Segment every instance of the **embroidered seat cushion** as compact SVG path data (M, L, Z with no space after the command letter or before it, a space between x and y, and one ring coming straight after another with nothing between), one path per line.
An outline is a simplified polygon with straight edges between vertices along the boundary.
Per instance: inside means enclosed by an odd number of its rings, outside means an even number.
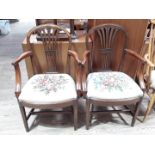
M155 70L153 70L152 69L150 78L151 86L154 90L155 88Z
M126 99L138 97L142 97L143 96L143 92L133 79L124 73L120 72L114 72L108 71L110 72L97 72L91 73L88 75L87 82L87 96L88 98L105 99Z
M37 74L39 75L35 75L31 78L29 80L23 88L21 93L19 97L19 101L31 104L54 104L62 102L67 101L74 99L78 98L77 97L76 89L74 81L71 76L70 76L67 74Z

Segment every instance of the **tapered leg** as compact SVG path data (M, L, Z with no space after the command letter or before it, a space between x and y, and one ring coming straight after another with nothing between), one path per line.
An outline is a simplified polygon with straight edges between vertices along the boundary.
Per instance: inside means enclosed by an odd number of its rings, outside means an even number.
M74 120L74 130L77 130L78 126L78 101L76 101L73 106Z
M141 106L141 102L142 100L136 104L135 112L132 120L131 126L133 127L135 123L137 115L138 115L140 104Z
M29 131L28 122L27 122L25 108L23 106L19 105L20 110L22 117L25 128L26 132L28 132Z
M90 104L90 125L93 117L93 113L91 112L93 112L93 108L94 108L93 104Z
M87 99L86 104L86 128L88 131L90 124L90 103Z
M147 108L146 112L144 116L143 121L143 123L150 112L155 102L155 93L153 93L150 97L150 101Z

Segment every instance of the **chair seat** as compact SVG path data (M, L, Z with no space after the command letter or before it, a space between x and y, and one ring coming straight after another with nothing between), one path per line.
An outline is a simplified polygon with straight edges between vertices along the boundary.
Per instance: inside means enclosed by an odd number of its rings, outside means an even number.
M113 100L122 99L129 99L133 98L142 97L143 96L143 92L133 79L124 73L120 72L116 72L111 71L107 72L94 72L89 74L87 80L87 98L102 99L110 99L108 100L115 99Z
M29 80L23 88L21 93L19 97L19 101L31 104L53 104L60 103L65 101L69 101L73 99L76 99L77 97L76 89L74 81L71 76L70 76L67 74L38 74L36 75L35 75L31 78Z
M151 88L155 89L155 70L152 70L150 76Z

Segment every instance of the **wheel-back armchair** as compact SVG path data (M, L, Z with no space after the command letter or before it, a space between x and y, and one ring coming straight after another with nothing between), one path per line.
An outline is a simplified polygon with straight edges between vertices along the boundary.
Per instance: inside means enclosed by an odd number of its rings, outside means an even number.
M125 67L127 62L126 58L130 57L134 59L139 62L140 67L130 65L133 67L137 67L138 76L142 87L145 90L145 86L143 80L142 71L145 61L144 59L135 52L131 50L127 49L128 37L126 32L123 27L119 25L109 24L102 24L104 25L99 25L89 30L86 37L86 50L83 56L82 66L82 87L83 93L86 98L86 128L89 129L90 124L93 114L102 112L104 111L98 111L94 110L93 106L111 106L114 108L113 112L121 112L131 111L126 107L132 104L135 105L135 110L131 125L134 126L139 107L143 97L143 91L134 80L130 76L125 73ZM126 108L122 110L123 109L115 109L114 106L119 106L121 105L125 106ZM117 44L120 44L117 48L116 47ZM120 39L122 44L119 43ZM133 77L136 78L136 76Z
M78 116L78 107L77 103L78 93L80 90L79 77L79 73L78 66L80 62L76 53L76 52L71 50L71 38L69 32L63 28L58 26L49 24L44 25L36 26L29 31L26 36L26 40L30 47L30 51L26 51L19 56L12 64L15 68L16 82L16 86L15 93L19 106L22 117L26 131L29 131L30 129L28 122L29 117L34 114L38 114L48 112L63 112L63 110L58 111L51 111L51 109L68 107L72 107L70 112L74 113L73 114L74 122L74 129L77 130ZM21 73L19 65L20 61L27 58L29 59L32 65L34 75L30 78L23 88L21 86ZM68 44L68 48L66 52L66 64L64 74L61 69L62 63L60 58L59 60L59 53L60 47L59 49L60 35L65 34L69 40L65 40ZM46 71L42 69L39 61L38 60L39 54L33 52L34 44L34 40L37 41L37 39L42 42L44 50L44 54L46 58ZM76 85L70 74L70 61L72 61L72 56L75 61L76 67ZM27 115L25 108L30 108L30 111Z

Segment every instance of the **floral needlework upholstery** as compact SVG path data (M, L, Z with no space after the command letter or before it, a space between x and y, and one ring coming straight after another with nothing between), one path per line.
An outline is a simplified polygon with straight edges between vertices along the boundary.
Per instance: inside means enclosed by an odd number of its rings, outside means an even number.
M35 75L31 78L30 79L23 88L21 93L19 97L19 101L28 103L33 104L54 104L59 103L66 100L67 101L74 99L78 98L77 97L76 89L74 81L71 76L70 76L67 74L37 74L39 75Z
M143 96L143 92L133 79L124 73L120 72L114 72L108 71L110 72L94 72L89 74L87 80L87 96L88 98L107 99L125 99L139 97Z

